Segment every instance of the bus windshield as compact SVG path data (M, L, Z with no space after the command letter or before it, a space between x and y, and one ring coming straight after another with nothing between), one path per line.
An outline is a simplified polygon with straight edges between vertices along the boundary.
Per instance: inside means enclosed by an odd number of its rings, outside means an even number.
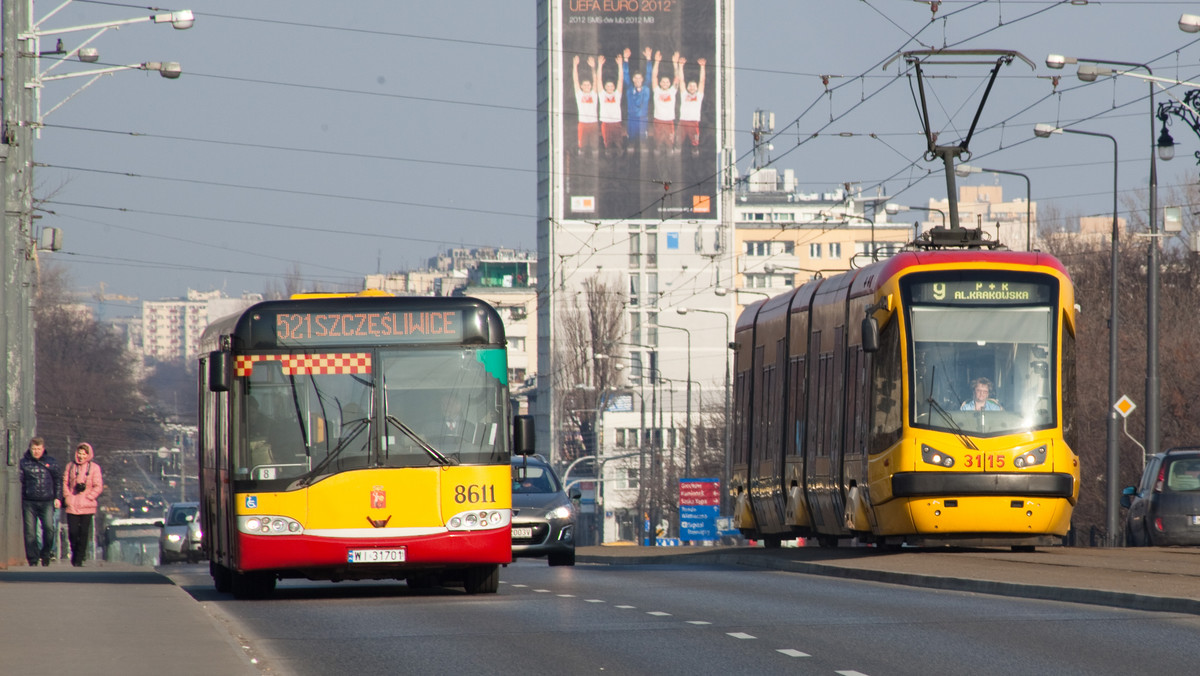
M971 279L908 285L910 303L907 315L911 345L909 365L912 388L910 423L916 426L975 436L991 436L1054 426L1056 412L1053 406L1055 321L1052 284L1044 281L1022 282Z
M455 347L418 350L383 349L373 353L340 354L262 355L244 380L244 419L235 465L236 479L262 481L285 480L299 487L339 472L370 467L419 467L467 463L507 461L509 448L506 420L507 404L503 350Z

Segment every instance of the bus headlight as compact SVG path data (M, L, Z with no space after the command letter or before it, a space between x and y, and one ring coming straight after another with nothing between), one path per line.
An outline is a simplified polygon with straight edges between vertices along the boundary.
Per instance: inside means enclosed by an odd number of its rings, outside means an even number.
M921 449L922 459L926 463L948 468L953 466L955 462L954 458L923 443Z
M446 522L448 531L472 531L496 529L508 525L511 521L511 510L497 510L475 510L453 515Z
M242 516L238 518L238 529L241 533L261 535L296 535L303 533L303 526L297 521L288 517L276 516L259 516Z

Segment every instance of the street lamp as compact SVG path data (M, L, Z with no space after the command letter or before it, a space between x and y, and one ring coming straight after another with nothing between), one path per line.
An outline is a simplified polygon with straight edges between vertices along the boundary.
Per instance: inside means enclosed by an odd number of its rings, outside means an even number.
M885 206L885 213L893 216L905 211L914 210L938 213L942 219L942 227L946 228L947 217L944 211L936 208L911 205L901 205L893 203L887 203Z
M1037 124L1035 128L1035 135L1040 138L1047 138L1054 133L1069 133L1088 136L1108 138L1113 143L1113 208L1111 232L1109 354L1109 378L1107 419L1107 466L1106 525L1108 546L1116 546L1117 542L1119 507L1119 445L1117 411L1115 407L1118 397L1118 368L1119 364L1118 349L1119 235L1118 220L1118 145L1114 136L1108 134L1067 128L1058 128L1048 124Z
M692 382L691 378L692 374L691 343L690 330L683 327L673 326L659 323L653 326L660 328L679 330L685 332L687 339L687 396L685 420L686 429L685 434L685 472L689 477L691 473L691 455L692 443L691 408L692 393L691 388Z
M1150 119L1150 157L1148 223L1150 239L1147 258L1147 355L1146 378L1146 418L1145 451L1149 456L1159 452L1159 431L1158 329L1159 252L1157 216L1157 185L1155 123L1154 87L1156 78L1148 65L1138 63L1073 57L1051 54L1046 59L1047 67L1060 69L1067 63L1100 64L1144 69L1149 78L1125 70L1113 71L1103 71L1080 67L1080 78L1086 80L1101 74L1128 75L1142 79L1149 79Z
M719 315L725 319L725 341L726 345L725 354L724 399L724 424L725 428L724 471L722 479L722 486L727 487L730 481L731 465L730 451L732 442L731 389L731 361L732 351L728 348L732 345L733 337L730 331L730 317L728 313L712 310L697 308L677 307L676 312L681 315L685 315L689 312L696 312ZM721 493L724 499L724 489Z
M1026 221L1027 229L1027 240L1026 251L1032 251L1031 238L1031 189L1029 177L1025 174L1015 171L994 169L990 168L982 168L964 164L958 164L955 169L955 173L960 177L966 177L971 173L987 172L1018 176L1024 179L1026 183L1027 193L1027 217Z

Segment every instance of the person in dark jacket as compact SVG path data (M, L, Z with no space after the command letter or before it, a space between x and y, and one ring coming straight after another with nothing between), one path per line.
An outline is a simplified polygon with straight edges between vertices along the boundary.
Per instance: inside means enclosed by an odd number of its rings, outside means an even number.
M19 473L21 488L25 551L29 566L36 566L40 559L42 566L49 566L55 540L55 512L62 504L62 471L57 461L45 452L44 440L38 436L30 440L29 447L19 463ZM39 521L41 541L39 546Z

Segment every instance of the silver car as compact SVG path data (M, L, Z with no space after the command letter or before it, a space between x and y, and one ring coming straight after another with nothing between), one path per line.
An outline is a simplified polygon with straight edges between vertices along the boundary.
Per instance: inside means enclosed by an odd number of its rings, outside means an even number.
M178 561L197 562L202 559L202 534L199 515L199 502L181 502L170 505L165 523L161 521L162 530L159 542L160 548L160 562L164 564Z
M568 496L554 471L542 457L537 455L521 456L514 455L511 460L513 481L512 555L514 559L525 557L546 557L550 566L573 566L575 562L575 543L574 538L576 511L572 496Z

